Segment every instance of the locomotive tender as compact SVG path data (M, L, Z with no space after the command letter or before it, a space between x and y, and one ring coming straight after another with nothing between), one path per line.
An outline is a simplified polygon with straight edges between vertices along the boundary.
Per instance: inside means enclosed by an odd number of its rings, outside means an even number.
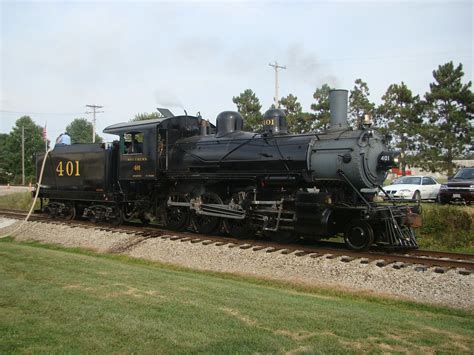
M115 124L104 129L104 133L117 135L120 139L110 144L77 144L69 146L57 146L49 153L39 195L43 211L55 216L70 218L79 216L93 220L104 220L114 223L139 219L146 223L153 220L175 230L191 229L201 233L225 232L242 239L257 234L279 241L290 241L302 238L317 240L342 235L348 247L355 250L366 250L373 244L394 248L417 248L414 229L420 222L420 206L401 204L372 202L377 188L384 183L388 170L396 165L397 153L387 150L383 137L367 124L356 130L349 128L347 121L347 90L331 90L330 95L331 125L324 133L288 134L284 110L272 109L264 113L264 133L246 132L242 130L243 118L238 112L226 111L218 115L215 127L200 117L190 116L173 116L150 120ZM37 168L41 166L45 154L38 153Z

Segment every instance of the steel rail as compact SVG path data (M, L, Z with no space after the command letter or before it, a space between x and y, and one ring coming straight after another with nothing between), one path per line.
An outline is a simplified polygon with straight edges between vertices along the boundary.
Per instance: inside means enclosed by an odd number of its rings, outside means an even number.
M146 239L156 237L164 238L179 241L190 241L194 243L200 242L206 245L224 245L257 251L266 249L267 252L278 252L300 256L308 255L313 258L324 257L332 259L339 257L344 262L358 260L363 263L374 262L381 267L392 265L397 268L401 268L411 265L420 265L432 268L437 272L443 273L452 268L463 269L465 275L474 272L474 254L468 254L423 250L412 250L404 254L384 252L376 249L364 252L351 251L337 246L344 244L331 242L327 243L321 242L316 245L308 245L308 242L302 243L278 243L259 238L247 239L240 239L228 236L218 235L206 235L185 231L176 232L159 226L146 226L136 223L129 223L118 226L102 223L94 223L84 220L53 219L41 214L33 214L30 220L45 223L70 225L72 227L78 227L133 234L140 238L146 237ZM27 215L24 211L0 209L0 216L22 219Z

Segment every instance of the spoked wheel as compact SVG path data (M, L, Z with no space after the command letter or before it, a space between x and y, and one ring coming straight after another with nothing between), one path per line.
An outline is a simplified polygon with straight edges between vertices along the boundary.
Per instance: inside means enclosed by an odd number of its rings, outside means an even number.
M70 220L71 220L75 219L76 215L76 208L74 202L70 202L65 204L66 207L62 217L65 219Z
M247 218L241 219L232 219L228 218L223 220L224 227L225 231L235 238L244 239L250 238L254 235L255 231L251 224L250 219L246 217ZM229 202L234 205L241 207L241 199L239 194L234 194L231 198Z
M364 251L369 249L372 244L374 240L374 235L372 227L368 223L364 221L354 221L348 226L344 235L344 240L347 247L353 250L360 251Z
M135 204L131 202L127 202L123 204L121 208L122 212L122 217L124 221L129 222L135 217Z
M118 206L114 208L115 216L109 220L110 223L116 226L118 226L122 224L124 220L123 217L122 209Z
M189 224L190 215L190 211L188 207L180 206L167 206L164 218L165 225L170 229L178 231L186 229ZM189 202L188 198L183 195L175 194L170 196L171 202Z
M53 213L52 212L52 211L48 205L46 205L43 209L43 214L44 212L47 216L47 218L51 219L55 217Z
M218 217L199 214L195 213L192 214L191 221L192 227L199 233L205 234L209 234L217 231L221 228L222 224L222 220ZM200 196L202 204L223 204L222 199L216 193L212 192L206 192Z

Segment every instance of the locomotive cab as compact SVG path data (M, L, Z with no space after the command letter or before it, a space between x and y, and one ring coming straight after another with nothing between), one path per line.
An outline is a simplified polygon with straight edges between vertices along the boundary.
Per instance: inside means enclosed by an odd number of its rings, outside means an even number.
M144 180L151 180L158 179L160 174L168 170L168 166L169 158L168 154L169 148L179 139L199 135L201 134L202 118L188 115L122 123L106 127L103 132L119 136L120 142L120 149L118 169L118 174L119 180L131 181ZM211 129L215 128L211 124Z

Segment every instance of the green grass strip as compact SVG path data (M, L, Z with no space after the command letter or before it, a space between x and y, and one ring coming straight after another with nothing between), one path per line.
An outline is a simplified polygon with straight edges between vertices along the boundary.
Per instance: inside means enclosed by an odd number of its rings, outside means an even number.
M341 291L325 290L245 277L195 271L136 259L31 243L20 243L7 239L0 242L0 353L19 352L154 352L179 353L202 352L222 353L289 352L343 353L352 352L472 352L474 348L474 319L469 312L352 294Z

